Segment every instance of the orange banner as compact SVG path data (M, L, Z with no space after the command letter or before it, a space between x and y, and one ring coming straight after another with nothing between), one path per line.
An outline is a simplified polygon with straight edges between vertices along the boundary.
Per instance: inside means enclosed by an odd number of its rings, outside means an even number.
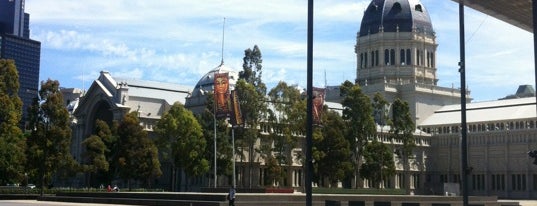
M233 126L242 125L243 123L242 116L240 108L240 104L239 104L237 92L234 89L231 93L232 110L231 121Z
M226 117L228 116L230 112L229 105L229 80L228 73L215 73L214 76L214 93L215 113L216 117Z
M317 88L313 87L313 99L312 104L313 108L313 118L314 124L321 124L322 113L323 109L324 102L325 90L324 88Z

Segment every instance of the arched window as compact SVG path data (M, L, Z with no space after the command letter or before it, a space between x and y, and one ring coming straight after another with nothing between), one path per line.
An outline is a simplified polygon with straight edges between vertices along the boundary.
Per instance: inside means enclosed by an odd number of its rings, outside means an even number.
M364 57L363 53L360 53L360 68L364 69L362 68L364 68L364 63L363 65L364 61Z
M406 59L405 63L408 65L411 65L412 64L411 59L411 51L412 50L408 49L406 51Z
M405 51L406 50L402 49L400 51L400 64L403 65L407 65L405 61L406 59L405 55Z
M366 68L368 64L368 54L366 51L364 54L364 59L365 63L364 61L364 67Z
M435 67L435 63L434 52L431 52L431 67L435 68L433 67Z
M416 49L416 54L417 60L416 65L420 66L421 64L421 59L420 52L422 52L418 49L417 51Z
M371 67L375 66L375 52L373 51L371 51Z
M395 51L396 50L392 49L390 51L390 65L394 65L395 63Z
M389 50L387 49L386 48L384 52L385 60L385 65L390 65L389 58Z
M378 66L379 64L379 52L377 49L375 52L375 66Z

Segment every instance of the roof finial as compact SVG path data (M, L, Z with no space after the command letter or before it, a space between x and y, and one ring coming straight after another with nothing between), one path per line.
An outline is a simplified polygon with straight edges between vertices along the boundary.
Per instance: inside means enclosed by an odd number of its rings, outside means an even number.
M222 54L221 59L221 65L225 64L224 63L224 43L225 37L224 39L225 35L225 22L226 18L224 16L223 22L222 37L222 41L221 56Z

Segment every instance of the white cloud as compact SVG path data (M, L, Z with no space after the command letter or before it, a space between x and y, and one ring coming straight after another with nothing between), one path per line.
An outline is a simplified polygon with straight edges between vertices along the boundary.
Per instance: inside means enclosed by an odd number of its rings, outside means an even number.
M188 0L161 0L157 1L135 0L102 1L94 0L79 1L63 0L26 0L26 12L30 13L32 38L42 42L42 52L41 79L51 78L60 80L64 86L79 88L81 79L96 78L100 70L108 70L115 76L125 75L129 77L194 85L201 76L218 65L221 59L222 29L223 18L226 18L224 59L226 64L237 70L242 69L243 50L258 44L263 54L264 82L274 84L282 80L302 86L306 86L306 57L307 1L275 0L271 1L217 0L194 1ZM473 96L482 100L499 98L513 92L518 84L533 84L533 49L531 43L532 34L475 11L466 9L466 36L473 35L467 44L467 79ZM332 85L348 80L354 81L356 62L354 47L362 16L370 0L328 0L315 2L314 47L314 85L324 85L325 69L327 82ZM431 16L439 44L437 58L439 84L444 86L459 85L458 63L459 59L458 22L458 4L450 0L421 0Z

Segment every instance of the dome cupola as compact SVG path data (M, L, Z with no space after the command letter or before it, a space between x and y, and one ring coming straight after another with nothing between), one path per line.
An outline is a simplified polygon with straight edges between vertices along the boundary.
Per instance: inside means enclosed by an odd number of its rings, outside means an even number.
M361 23L359 35L360 37L381 32L410 32L414 31L422 33L429 33L434 34L432 24L428 12L419 0L372 0L365 12Z

